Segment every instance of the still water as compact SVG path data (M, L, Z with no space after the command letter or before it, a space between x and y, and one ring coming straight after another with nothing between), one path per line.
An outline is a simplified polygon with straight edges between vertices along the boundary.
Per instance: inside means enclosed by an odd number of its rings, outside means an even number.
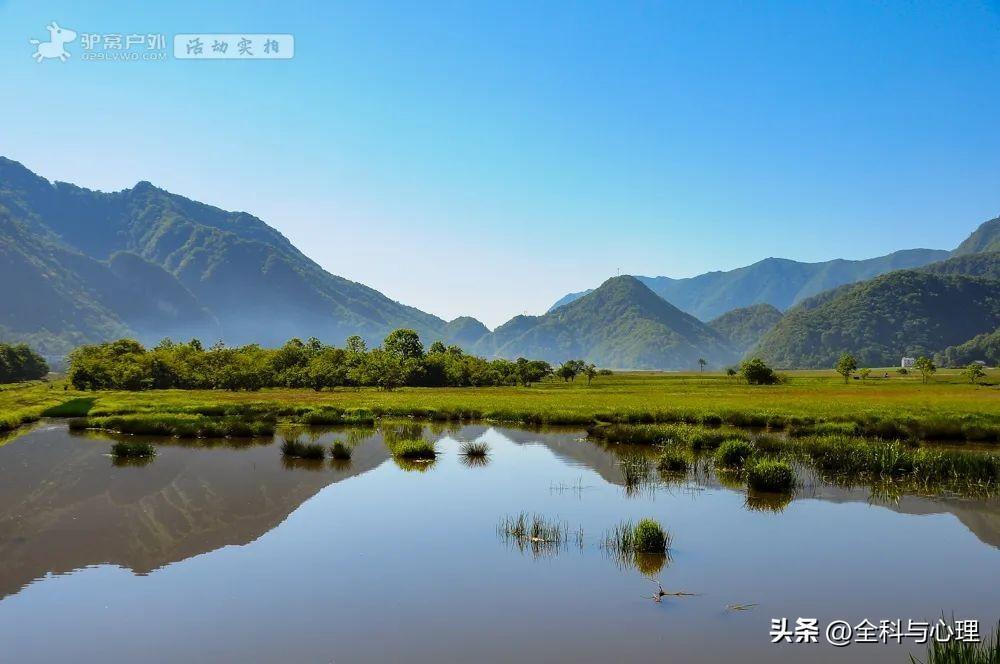
M977 618L988 633L1000 617L1000 501L908 496L886 503L874 502L866 489L836 487L809 478L784 508L758 509L739 488L725 488L708 472L668 485L626 486L619 455L581 440L581 433L472 426L422 433L438 443L439 457L432 465L406 470L390 458L380 432L335 430L305 432L323 443L349 439L356 445L351 462L287 463L273 440L233 445L158 440L159 455L146 466L117 466L108 455L112 437L70 434L62 423L46 423L0 446L0 661L189 662L212 661L319 662L534 662L907 661L907 651L923 656L924 646L864 644L835 648L820 643L770 645L771 618L861 621L891 619ZM674 536L670 558L659 572L623 566L601 546L604 532L622 519L658 519ZM557 551L519 550L496 535L498 520L523 511L557 519L584 536ZM470 465L457 452L461 441L483 440L492 447L488 465ZM656 602L654 577L668 590L695 594ZM746 611L726 610L732 604L755 604Z

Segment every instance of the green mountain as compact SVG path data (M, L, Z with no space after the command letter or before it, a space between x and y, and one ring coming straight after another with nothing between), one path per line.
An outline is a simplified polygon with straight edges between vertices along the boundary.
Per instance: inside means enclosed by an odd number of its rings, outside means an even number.
M957 275L988 278L989 279L1000 279L1000 251L986 253L958 255L950 259L925 266L919 271L941 275Z
M546 360L555 363L578 358L609 368L661 369L688 369L696 367L699 357L718 367L733 361L737 354L721 335L692 316L681 311L658 296L634 277L622 276L610 279L592 292L565 306L541 316L517 316L480 341L476 350L488 355L513 359L520 356Z
M982 224L964 241L952 252L956 256L961 256L970 254L1000 251L1000 216Z
M843 286L807 300L791 310L764 336L753 353L778 367L824 368L833 366L842 353L851 352L862 366L896 366L902 356L931 355L950 346L963 343L976 335L995 330L1000 324L1000 281L956 274L939 274L924 270L903 270L884 275L863 283Z
M485 336L489 334L490 330L480 321L472 317L466 316L462 316L449 321L444 327L445 341L451 344L455 344L464 348L471 348Z
M49 353L63 353L78 343L131 334L149 343L165 336L220 338L231 344L255 342L271 345L293 337L314 335L328 342L340 342L350 334L360 334L370 342L378 342L391 329L410 326L426 338L445 338L445 321L394 301L368 287L328 273L263 221L243 212L229 212L172 194L145 182L120 192L104 193L43 179L15 162L0 157L0 277L19 286L0 291L0 340L27 340Z
M1000 328L991 332L978 335L966 342L958 345L948 347L935 355L935 362L943 366L965 366L976 361L984 361L991 366L1000 366Z
M707 325L720 334L740 355L744 354L756 345L763 335L771 329L781 319L782 313L776 308L767 303L753 305L732 310L710 321Z
M948 251L927 249L901 250L881 257L863 260L847 260L839 259L817 263L806 263L780 258L768 258L748 266L729 271L715 271L689 278L676 279L668 277L636 277L654 292L684 311L704 321L711 320L731 310L761 303L769 304L783 311L807 298L840 285L862 281L895 270L919 267L949 257ZM551 311L589 292L589 290L564 296L552 306Z

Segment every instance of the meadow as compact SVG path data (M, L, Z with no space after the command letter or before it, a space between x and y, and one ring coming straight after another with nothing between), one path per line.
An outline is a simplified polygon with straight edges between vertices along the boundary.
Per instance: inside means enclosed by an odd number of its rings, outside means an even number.
M844 381L832 371L789 371L785 384L753 387L721 374L629 372L595 378L590 385L582 378L569 382L551 378L529 387L435 388L402 388L388 392L371 388L343 388L319 392L307 389L265 389L251 393L216 390L170 390L77 392L61 380L0 390L0 431L43 416L94 417L135 414L179 414L247 417L255 412L270 417L316 421L387 416L433 419L472 419L533 424L563 424L585 426L601 422L642 423L681 422L779 428L852 427L858 435L1000 442L1000 384L1000 370L991 370L980 384L971 384L956 371L940 370L929 383L888 370L890 378Z

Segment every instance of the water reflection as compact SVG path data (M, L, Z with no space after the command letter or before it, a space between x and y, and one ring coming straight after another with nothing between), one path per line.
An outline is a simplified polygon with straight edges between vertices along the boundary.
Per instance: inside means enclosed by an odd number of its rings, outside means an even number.
M769 661L796 653L766 649L769 616L839 613L845 616L932 618L944 609L995 619L995 599L981 592L1000 571L1000 502L945 496L932 497L832 483L804 473L794 495L747 492L738 477L717 476L705 459L692 458L689 473L659 473L650 450L591 445L575 430L521 430L483 425L434 427L401 421L382 428L307 428L288 433L330 448L337 440L350 447L350 459L286 460L274 441L187 441L156 439L158 454L147 466L116 465L108 455L113 436L68 434L63 425L45 424L0 447L0 606L0 635L9 659L122 661L210 659L282 661L512 661L648 661L651 654L688 661ZM610 557L596 536L614 522L655 516L675 536L670 556ZM502 515L522 510L544 515L567 533L558 545L518 537L501 547L492 529ZM409 464L391 460L386 442L420 437L437 442L440 453L432 463ZM108 632L141 612L150 628L105 644L86 635ZM699 596L655 606L648 599L650 578ZM297 617L281 631L259 629L260 607ZM471 464L459 445L476 441L489 445L488 465ZM862 655L873 660L906 661L899 651L868 649ZM852 661L859 655L810 652L809 660ZM726 611L744 603L761 604L758 612Z

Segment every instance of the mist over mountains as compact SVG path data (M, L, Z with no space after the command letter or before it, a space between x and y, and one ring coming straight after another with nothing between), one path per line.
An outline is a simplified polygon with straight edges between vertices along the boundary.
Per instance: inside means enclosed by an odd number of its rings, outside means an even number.
M100 192L42 178L16 162L0 157L0 328L0 341L28 342L48 356L62 356L77 345L128 336L150 345L165 337L275 346L290 338L315 336L334 345L357 333L373 346L393 329L414 328L427 344L440 340L489 357L526 357L558 362L575 357L615 369L691 369L703 358L712 368L728 365L753 352L781 367L826 366L839 352L854 352L868 365L896 363L900 354L953 352L953 357L993 353L1000 309L1000 218L983 223L954 252L914 248L867 260L806 263L772 257L743 268L682 279L622 276L610 279L596 289L567 295L541 316L516 316L493 331L467 315L449 322L391 299L370 287L327 272L262 220L244 212L230 212L176 195L144 182L118 192Z

